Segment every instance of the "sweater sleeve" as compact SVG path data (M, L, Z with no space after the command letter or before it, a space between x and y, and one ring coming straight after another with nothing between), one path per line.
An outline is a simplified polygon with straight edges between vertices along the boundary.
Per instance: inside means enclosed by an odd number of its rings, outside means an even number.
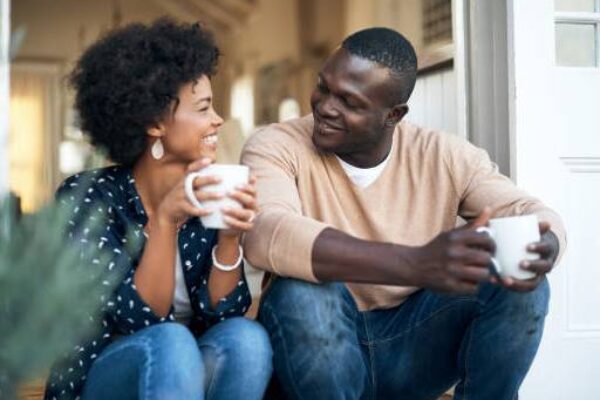
M539 220L549 222L552 230L559 240L559 254L557 260L563 255L566 245L566 235L564 225L559 215L539 200L517 187L510 179L499 172L497 165L490 160L487 152L472 145L468 142L464 142L453 147L449 155L453 167L455 186L461 199L459 210L459 214L466 219L471 219L480 214L485 206L491 207L494 217L501 217L519 215L534 214L538 216Z
M288 132L281 131L274 127L268 127L255 133L247 142L242 153L242 163L249 166L258 179L257 183L259 212L255 220L253 229L244 237L244 250L248 261L255 267L282 276L317 282L312 269L312 250L315 239L328 225L302 215L302 204L296 183L298 175L301 144L295 142Z

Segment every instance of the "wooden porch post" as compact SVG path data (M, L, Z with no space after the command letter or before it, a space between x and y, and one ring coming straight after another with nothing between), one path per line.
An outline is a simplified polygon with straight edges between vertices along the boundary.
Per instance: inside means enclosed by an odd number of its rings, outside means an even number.
M10 0L0 0L0 199L8 192L8 170L9 166L8 159L8 140L9 118L9 68L10 64L9 57L10 16Z

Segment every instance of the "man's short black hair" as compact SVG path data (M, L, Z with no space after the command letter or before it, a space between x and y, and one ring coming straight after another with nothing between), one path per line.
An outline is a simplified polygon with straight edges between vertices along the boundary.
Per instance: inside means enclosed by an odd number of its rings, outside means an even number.
M136 22L111 32L88 48L78 61L70 76L70 83L76 91L75 106L79 114L81 128L91 139L92 144L106 150L110 158L116 163L132 166L143 153L147 145L147 129L156 125L170 114L172 104L178 105L178 93L181 87L198 79L204 75L211 77L215 72L219 51L211 33L199 24L178 23L164 18L147 25Z
M351 54L364 58L377 63L385 67L389 68L392 78L396 80L397 93L392 100L398 104L407 102L415 86L417 69L417 59L415 51L412 45L405 37L395 30L381 27L375 27L366 29L356 32L349 36L343 41L342 46L345 49Z

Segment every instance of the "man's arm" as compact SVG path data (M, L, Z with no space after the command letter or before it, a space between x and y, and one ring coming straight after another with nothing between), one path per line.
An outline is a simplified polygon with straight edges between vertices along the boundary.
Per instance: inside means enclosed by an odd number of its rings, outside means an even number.
M487 224L491 212L487 208L476 220L466 226L442 233L426 245L413 247L396 244L375 242L358 239L334 229L328 228L321 232L315 241L312 254L312 264L314 274L318 280L423 287L439 292L462 293L475 293L479 282L490 279L488 267L495 246L489 236L476 232L476 228Z
M245 236L244 243L245 253L250 263L256 267L279 275L316 282L321 281L335 281L425 287L446 292L474 292L478 282L489 278L488 268L493 243L487 235L475 232L475 227L486 224L490 211L485 211L479 219L467 226L441 234L425 246L414 247L368 241L353 237L323 223L302 215L302 206L296 183L300 172L300 158L308 155L298 154L300 145L290 140L287 133L268 128L248 139L242 154L242 162L250 167L259 180L257 184L259 211L253 229Z

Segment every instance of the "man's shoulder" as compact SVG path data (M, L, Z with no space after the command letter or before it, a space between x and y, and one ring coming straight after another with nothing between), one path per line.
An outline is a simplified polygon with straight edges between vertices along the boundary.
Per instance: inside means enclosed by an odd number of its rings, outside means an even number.
M314 147L312 143L313 119L312 114L302 117L279 123L274 123L260 128L249 137L244 147L244 151L251 150L262 150L264 151L276 149L283 149L294 153L298 152L313 151Z
M450 156L455 155L467 155L476 149L476 147L460 135L442 130L425 127L406 120L403 120L398 126L398 133L401 139L403 146L420 153L444 155Z

